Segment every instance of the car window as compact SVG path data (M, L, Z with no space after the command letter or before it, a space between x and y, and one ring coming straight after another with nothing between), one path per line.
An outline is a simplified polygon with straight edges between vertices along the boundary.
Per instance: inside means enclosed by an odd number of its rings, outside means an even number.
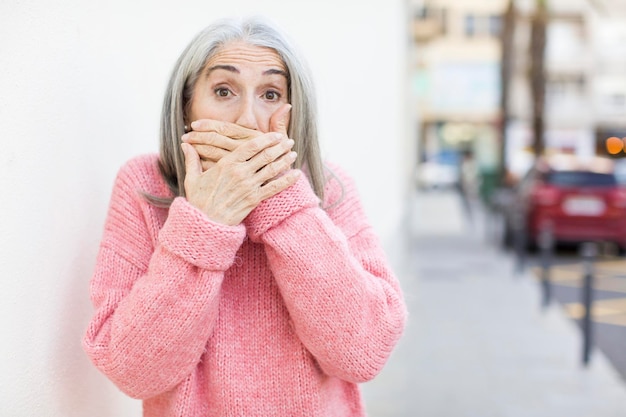
M432 159L437 163L443 165L456 166L460 166L460 157L458 153L449 151L442 151Z
M593 187L612 186L617 184L616 177L612 174L581 171L557 171L548 173L544 177L545 182L553 185L567 187Z
M622 185L626 185L626 159L621 158L623 159L617 159L615 162L615 174L617 182Z

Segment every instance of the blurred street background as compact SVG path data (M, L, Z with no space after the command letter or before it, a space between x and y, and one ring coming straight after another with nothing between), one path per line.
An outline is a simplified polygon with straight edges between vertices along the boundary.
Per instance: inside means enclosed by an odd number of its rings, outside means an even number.
M473 202L472 220L467 216L460 195L455 190L436 190L427 192L417 191L412 202L413 216L402 240L406 250L397 266L409 308L410 318L406 333L382 374L372 382L364 385L366 403L372 417L402 417L419 416L442 417L598 417L626 415L625 352L626 333L622 314L615 311L594 317L595 346L586 365L583 360L583 335L578 323L583 272L579 261L569 248L564 248L555 258L556 269L569 272L554 274L554 298L545 306L537 268L537 255L529 254L526 268L520 272L516 253L501 248L496 239L498 226L478 202ZM626 261L609 258L597 263L615 266L620 265L623 274ZM613 293L603 291L596 297L610 299ZM614 275L611 280L620 280L619 275Z
M373 416L626 416L626 167L626 1L616 0L410 0L409 4L411 49L411 82L417 141L415 174L406 229L401 237L403 256L396 261L411 313L410 328L382 377L366 386L366 398Z

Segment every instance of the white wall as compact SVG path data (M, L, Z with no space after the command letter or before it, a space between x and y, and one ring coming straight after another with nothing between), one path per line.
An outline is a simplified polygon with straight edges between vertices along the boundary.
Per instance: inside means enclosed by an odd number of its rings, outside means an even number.
M385 244L392 242L401 220L411 158L403 151L407 135L405 100L405 20L402 0L315 0L285 3L278 0L181 1L134 1L82 2L77 0L35 1L0 1L0 186L3 191L0 209L0 267L3 288L0 292L0 319L2 334L0 349L0 416L139 416L138 402L126 398L92 367L79 345L92 311L87 292L114 175L123 161L139 153L156 151L160 103L168 73L178 54L197 31L219 16L262 13L283 26L301 48L313 68L319 92L324 155L341 164L356 178L368 213Z

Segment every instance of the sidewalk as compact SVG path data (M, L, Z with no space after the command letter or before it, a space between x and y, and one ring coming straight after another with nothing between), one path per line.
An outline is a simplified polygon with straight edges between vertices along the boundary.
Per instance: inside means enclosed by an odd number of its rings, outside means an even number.
M590 366L583 368L581 361L581 338L579 329L567 318L556 303L542 311L539 286L529 274L514 276L514 260L486 243L485 233L480 226L473 228L466 225L457 195L451 192L419 194L412 203L413 218L402 257L395 262L410 312L409 323L404 336L381 375L363 386L369 417L626 417L626 385L599 350L593 349Z

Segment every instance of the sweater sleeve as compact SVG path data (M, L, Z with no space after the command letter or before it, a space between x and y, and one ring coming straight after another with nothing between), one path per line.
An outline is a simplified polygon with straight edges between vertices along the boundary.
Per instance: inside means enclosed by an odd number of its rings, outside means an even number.
M93 363L123 391L135 398L145 399L170 390L190 375L199 362L216 321L221 283L225 272L234 261L235 255L245 236L245 228L241 226L231 227L214 223L181 197L174 199L165 222L153 244L147 212L153 209L138 192L137 173L127 166L118 174L114 187L103 236L91 285L91 298L96 310L83 339L83 347Z
M407 313L399 284L387 263L386 257L377 237L369 225L351 180L346 175L341 179L345 192L343 198L333 209L324 210L314 203L314 195L307 181L300 181L255 209L255 224L262 224L261 218L271 218L282 212L282 221L270 221L271 227L263 227L259 238L264 244L270 265L292 320L297 336L315 358L326 374L352 382L363 382L374 378L382 369L403 331ZM291 201L290 212L285 216L285 201Z

